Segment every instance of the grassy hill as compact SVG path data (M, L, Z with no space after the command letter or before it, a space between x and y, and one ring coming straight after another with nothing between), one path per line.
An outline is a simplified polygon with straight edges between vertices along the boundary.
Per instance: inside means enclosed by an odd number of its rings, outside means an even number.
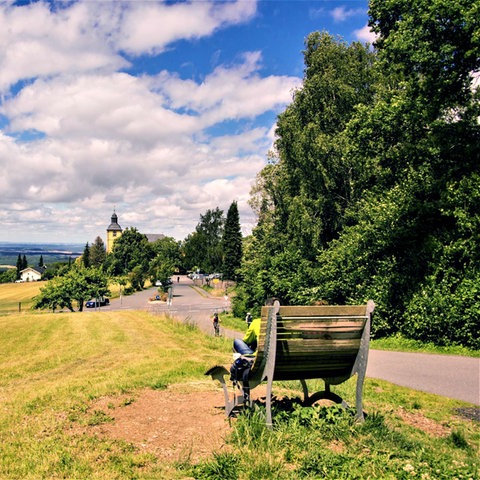
M267 479L361 479L372 478L393 479L420 478L427 479L478 478L479 424L458 415L458 409L472 407L461 402L413 391L368 378L365 387L365 409L368 414L365 424L356 424L348 412L338 408L301 408L275 413L275 427L272 431L265 429L261 406L233 421L223 447L206 458L194 462L186 451L184 457L161 462L154 454L147 454L133 438L118 439L99 434L89 427L106 425L113 421L109 413L119 408L116 399L127 396L134 403L144 389L167 389L174 395L175 387L183 386L191 390L213 392L216 406L222 403L223 395L216 384L202 375L208 366L229 361L231 344L229 340L205 335L192 326L143 312L29 313L0 317L2 372L0 376L1 409L0 414L0 479L72 478L79 479ZM277 392L299 393L297 384L286 383L275 388ZM347 398L354 398L354 381L339 388ZM95 404L102 398L109 398L105 412L96 410ZM181 413L180 409L161 413L172 418ZM193 423L183 433L187 438L196 427ZM148 422L158 421L152 417L143 427L148 431Z
M25 282L23 283L14 283L0 284L0 315L11 313L18 312L20 307L22 311L28 310L33 303L32 298L38 294L40 290L45 284L44 282Z

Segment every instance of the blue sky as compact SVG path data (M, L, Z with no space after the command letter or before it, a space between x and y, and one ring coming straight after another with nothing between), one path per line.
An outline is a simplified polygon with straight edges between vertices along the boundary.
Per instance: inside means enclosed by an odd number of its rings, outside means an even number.
M238 203L243 233L248 235L256 220L248 204L249 192L272 147L277 114L283 111L302 81L304 39L312 31L326 31L350 41L372 42L373 38L367 27L368 1L246 0L217 2L196 0L188 2L133 1L129 2L3 2L0 6L0 194L0 241L90 243L99 235L105 240L105 230L115 207L122 228L134 226L144 233L162 233L181 240L194 230L202 213L218 207L226 212L234 199Z

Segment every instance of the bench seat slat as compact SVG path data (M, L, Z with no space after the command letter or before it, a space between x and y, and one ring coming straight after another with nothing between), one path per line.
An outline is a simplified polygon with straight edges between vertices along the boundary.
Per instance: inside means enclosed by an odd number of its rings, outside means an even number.
M344 305L338 306L281 306L281 310L280 314L282 317L297 316L313 316L318 317L339 316L344 315L349 317L358 316L367 316L367 309L366 305Z

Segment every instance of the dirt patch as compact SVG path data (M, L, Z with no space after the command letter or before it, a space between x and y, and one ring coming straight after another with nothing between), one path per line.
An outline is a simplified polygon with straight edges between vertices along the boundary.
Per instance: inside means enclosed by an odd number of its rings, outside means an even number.
M434 421L426 417L420 412L410 412L402 408L401 408L396 412L404 422L414 427L419 429L432 436L437 437L443 437L447 436L450 432L449 428Z
M136 446L139 450L152 453L159 458L168 461L196 461L209 456L215 451L228 448L224 440L231 429L224 412L223 395L222 391L205 391L183 392L168 389L164 390L154 390L146 389L135 394L101 398L92 404L88 413L92 424L97 417L106 423L85 427L87 433L106 438L123 440Z

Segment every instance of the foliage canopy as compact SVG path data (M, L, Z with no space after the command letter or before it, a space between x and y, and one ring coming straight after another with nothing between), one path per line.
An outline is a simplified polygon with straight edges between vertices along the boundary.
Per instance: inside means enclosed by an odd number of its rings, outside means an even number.
M268 165L258 175L251 202L258 215L258 222L246 251L241 273L245 279L238 302L248 308L261 304L268 296L280 296L285 303L362 303L371 298L378 304L373 329L377 336L399 331L409 337L444 344L460 344L479 349L478 329L480 316L479 273L480 256L478 199L480 182L479 127L480 12L477 2L442 0L372 0L370 8L370 25L378 36L373 50L357 43L348 44L326 33L313 33L306 39L304 83L278 121L276 149Z

